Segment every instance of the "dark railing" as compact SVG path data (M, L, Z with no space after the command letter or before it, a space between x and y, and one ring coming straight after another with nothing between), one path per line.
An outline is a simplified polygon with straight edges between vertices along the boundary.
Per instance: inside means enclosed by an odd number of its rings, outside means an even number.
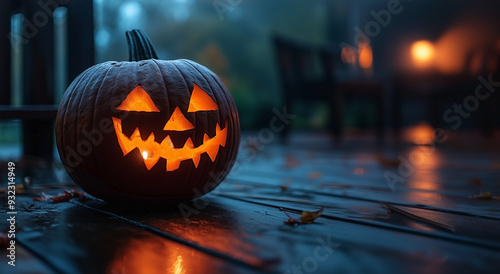
M23 155L34 156L51 161L53 157L54 120L57 112L57 106L60 94L56 94L57 83L68 83L84 70L92 65L94 60L93 6L92 1L58 0L42 0L38 1L22 0L1 0L0 5L0 119L11 119L22 120ZM55 31L54 24L54 10L64 7L65 26ZM14 17L18 20L17 28L13 27ZM63 49L56 49L57 42L61 47L61 40ZM65 66L63 74L60 67L63 62ZM61 50L65 55L61 63Z

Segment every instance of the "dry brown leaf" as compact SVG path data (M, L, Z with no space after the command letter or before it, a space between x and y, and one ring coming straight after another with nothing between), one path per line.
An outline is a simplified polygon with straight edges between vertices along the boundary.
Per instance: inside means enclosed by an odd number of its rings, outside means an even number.
M7 236L9 234L1 232L0 233L0 247L5 248L5 247L9 247L9 242L10 242Z
M353 171L353 172L355 175L359 175L364 174L364 168L358 167L359 168L355 168Z
M287 216L288 218L289 219L283 222L288 225L303 224L308 224L313 223L316 219L320 217L324 209L324 205L318 210L313 212L307 211L302 211L301 217L299 218L293 218L282 208L280 208L280 211L284 212Z
M477 178L474 178L471 180L473 184L480 187L482 186L482 182L481 179Z
M500 161L495 161L497 162L494 162L491 166L492 169L496 170L500 170Z
M320 217L324 209L323 205L319 210L313 212L305 211L302 212L300 219L303 223L310 223L314 222L314 220Z
M298 160L297 159L290 155L286 155L285 158L285 164L286 168L293 168L299 166L300 164Z
M279 185L280 190L283 192L284 192L288 189L288 185Z
M389 158L384 155L380 153L376 153L375 156L375 157L381 166L386 167L398 167L401 163L401 161L399 159L395 158Z
M309 179L317 179L322 177L322 173L320 172L311 172L308 176Z
M484 200L488 200L493 198L493 196L491 192L485 192L475 195L473 195L472 198L477 199Z
M285 178L284 183L285 184L279 185L280 190L283 192L287 191L289 186L291 183L291 179L289 178Z
M33 198L33 201L45 201L50 199L51 200L55 203L63 202L67 202L71 199L74 198L85 197L85 193L75 190L66 190L62 193L61 193L53 195L48 195L43 192L42 192L40 197L37 197Z

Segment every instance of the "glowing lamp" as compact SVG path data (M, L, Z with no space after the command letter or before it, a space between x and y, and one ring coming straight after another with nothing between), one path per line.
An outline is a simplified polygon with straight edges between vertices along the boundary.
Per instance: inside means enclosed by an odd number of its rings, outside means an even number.
M434 47L432 43L428 41L422 40L414 43L411 48L411 52L413 59L417 65L422 66L427 65L432 61L434 54Z
M364 69L368 69L372 67L373 59L372 49L370 45L367 43L360 43L359 54L359 63L360 67Z
M170 61L158 60L149 39L142 31L134 30L126 33L131 57L129 62L105 62L89 68L75 79L66 92L61 102L56 121L57 144L61 160L74 181L87 192L102 199L132 201L176 201L190 199L211 191L224 179L234 163L239 145L240 129L237 111L230 93L217 76L204 66L189 60L176 60Z

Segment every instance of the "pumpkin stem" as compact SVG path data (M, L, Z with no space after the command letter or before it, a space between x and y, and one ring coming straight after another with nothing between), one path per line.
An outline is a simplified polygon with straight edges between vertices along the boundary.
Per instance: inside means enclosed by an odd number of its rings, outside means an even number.
M134 29L130 31L126 31L126 35L129 51L129 61L137 61L151 59L158 59L157 55L150 40L142 29Z

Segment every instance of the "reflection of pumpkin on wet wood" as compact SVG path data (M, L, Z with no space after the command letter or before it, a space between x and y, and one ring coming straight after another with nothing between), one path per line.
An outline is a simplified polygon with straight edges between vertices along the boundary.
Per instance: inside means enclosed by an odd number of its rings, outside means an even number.
M233 165L237 152L240 136L238 114L231 95L217 76L204 66L189 60L176 60L170 61L158 60L149 40L142 31L127 32L131 62L107 62L96 65L88 69L75 79L66 92L57 115L56 126L57 144L61 159L72 177L84 190L93 195L104 199L127 200L167 200L171 201L188 199L210 191L220 183Z

